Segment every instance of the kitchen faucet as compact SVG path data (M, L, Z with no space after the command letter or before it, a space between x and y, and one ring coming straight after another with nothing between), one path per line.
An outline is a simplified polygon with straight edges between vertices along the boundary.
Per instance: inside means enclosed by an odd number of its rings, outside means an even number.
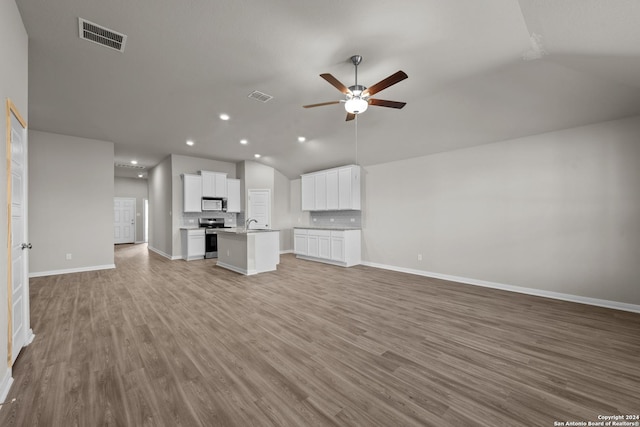
M249 229L251 223L253 222L258 223L258 221L257 220L253 218L248 218L245 224L245 229Z

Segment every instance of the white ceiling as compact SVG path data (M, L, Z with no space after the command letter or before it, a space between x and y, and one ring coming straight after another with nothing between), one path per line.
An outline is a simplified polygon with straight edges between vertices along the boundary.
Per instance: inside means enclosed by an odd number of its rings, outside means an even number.
M301 173L354 162L369 165L640 114L640 3L636 0L348 0L231 0L109 0L17 0L29 37L29 124L32 129L114 142L116 163L126 163L135 158L148 169L171 153L230 161L253 160L253 153L263 154L260 160L294 179ZM342 104L303 110L302 105L342 99L342 95L318 75L329 72L349 87L355 78L349 57L355 53L364 56L358 75L359 83L369 86L401 69L410 77L378 94L377 98L408 102L404 110L372 107L355 121L346 122ZM124 54L78 39L78 16L128 35ZM275 97L265 105L247 97L255 89ZM530 35L541 41L542 59L524 60L536 51ZM137 171L116 167L116 176L134 176ZM222 111L232 116L227 123L217 118ZM185 140L193 139L197 145L187 148ZM301 134L308 139L303 145L296 141ZM238 143L242 137L251 141L245 147Z

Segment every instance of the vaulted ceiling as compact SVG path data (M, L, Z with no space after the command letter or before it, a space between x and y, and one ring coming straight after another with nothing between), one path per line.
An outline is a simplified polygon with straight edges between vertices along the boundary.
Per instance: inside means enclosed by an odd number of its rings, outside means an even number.
M633 0L419 0L411 1L365 0L234 0L134 0L17 0L29 37L29 123L31 129L114 142L116 163L127 163L134 158L149 169L171 153L229 161L253 160L257 152L261 161L294 178L305 172L356 162L365 166L640 114L640 2ZM303 110L302 105L344 98L337 90L318 76L329 72L347 86L353 84L354 70L349 58L356 53L364 57L358 71L358 83L368 86L401 69L410 77L378 94L377 98L408 102L404 110L371 107L354 121L346 122L342 104ZM78 38L78 16L128 36L124 52L117 52ZM274 97L264 104L247 97L254 89ZM116 168L116 175L127 176L135 171ZM221 112L231 115L228 121L219 120ZM184 144L188 138L196 142L192 148ZM307 141L299 144L296 137L305 136Z

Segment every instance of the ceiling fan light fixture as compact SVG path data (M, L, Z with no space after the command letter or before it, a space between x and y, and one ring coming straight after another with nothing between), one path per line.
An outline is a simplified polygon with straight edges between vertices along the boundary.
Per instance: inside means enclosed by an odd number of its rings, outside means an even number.
M345 109L348 113L355 114L360 114L366 111L368 107L368 102L360 97L353 97L345 102Z

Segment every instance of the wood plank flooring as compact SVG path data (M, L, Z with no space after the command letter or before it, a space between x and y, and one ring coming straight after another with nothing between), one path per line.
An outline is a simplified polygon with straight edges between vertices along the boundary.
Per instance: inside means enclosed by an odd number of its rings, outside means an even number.
M471 286L361 266L346 269L283 256L277 272L247 277L216 267L215 260L169 261L147 250L145 244L116 247L116 269L31 279L32 327L37 338L21 352L13 371L15 381L8 399L18 399L0 409L0 426L537 426L553 426L555 421L598 421L598 415L640 414L640 315Z

